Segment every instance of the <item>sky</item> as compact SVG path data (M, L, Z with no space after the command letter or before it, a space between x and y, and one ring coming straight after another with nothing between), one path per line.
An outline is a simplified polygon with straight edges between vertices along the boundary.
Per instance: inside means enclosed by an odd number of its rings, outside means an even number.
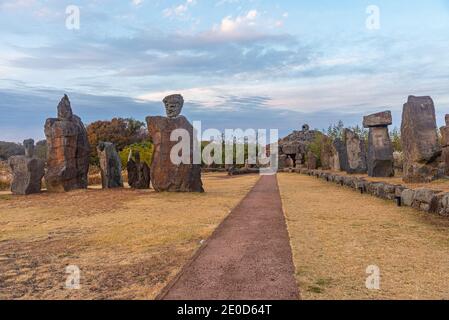
M19 142L27 138L42 139L45 119L56 116L56 107L63 94L69 94L74 112L86 123L118 117L131 117L143 121L147 115L164 115L162 99L170 93L182 93L186 102L182 113L192 121L202 121L204 128L279 129L281 137L307 123L311 128L324 129L341 119L347 126L361 124L363 115L386 110L393 111L394 126L400 126L402 107L409 95L429 95L434 99L439 125L443 125L444 114L449 112L449 0L369 0L312 1L300 0L114 0L0 0L0 140Z

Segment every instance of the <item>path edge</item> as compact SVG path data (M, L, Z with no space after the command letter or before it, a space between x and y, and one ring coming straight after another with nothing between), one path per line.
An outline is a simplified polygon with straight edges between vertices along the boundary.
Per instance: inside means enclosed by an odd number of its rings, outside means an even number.
M291 241L291 236L289 228L287 215L284 206L284 202L283 202L281 190L278 177L278 173L276 176L276 181L279 192L279 195L281 203L281 207L284 218L284 221L287 232L289 239L289 244L291 252L292 264L294 268L294 277L298 290L298 300L303 300L302 295L302 291L300 285L296 276L296 265L294 261L293 253L293 249Z
M173 279L168 282L168 283L159 293L154 299L155 301L162 300L166 297L168 293L174 286L179 280L186 271L196 260L206 247L209 245L210 241L216 233L222 229L224 224L235 211L242 203L253 190L260 181L263 176L259 176L259 177L255 183L242 199L240 200L236 206L232 208L230 212L220 223L211 234L205 241L187 261L181 269Z

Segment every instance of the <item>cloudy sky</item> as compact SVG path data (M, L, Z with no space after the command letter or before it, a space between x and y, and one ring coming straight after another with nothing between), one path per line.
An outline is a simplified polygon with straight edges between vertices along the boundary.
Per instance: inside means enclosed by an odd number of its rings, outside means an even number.
M396 126L400 125L401 108L408 95L430 95L434 100L441 125L444 113L449 113L449 0L369 0L312 1L300 0L83 0L0 0L0 140L19 141L29 137L43 138L43 125L46 118L55 116L57 103L65 92L70 96L74 111L87 123L116 116L129 116L142 120L146 115L163 114L162 98L168 93L182 93L186 101L184 113L192 120L203 120L203 127L224 128L279 128L282 135L308 122L312 128L322 129L342 118L347 125L359 124L363 114L389 109L393 111ZM79 30L73 15L73 5L80 9Z

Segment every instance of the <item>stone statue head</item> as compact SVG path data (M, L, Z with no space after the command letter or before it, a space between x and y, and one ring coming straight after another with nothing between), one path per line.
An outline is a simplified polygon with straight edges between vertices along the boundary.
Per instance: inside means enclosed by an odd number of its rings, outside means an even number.
M166 112L168 118L175 118L180 115L184 102L183 96L179 94L176 94L165 97L163 100L165 106Z
M25 156L29 158L32 158L34 155L34 140L32 139L28 139L23 141L23 145L25 149Z
M59 103L57 108L58 112L58 119L63 120L69 120L71 119L73 115L71 107L70 101L67 95L64 95L64 96Z

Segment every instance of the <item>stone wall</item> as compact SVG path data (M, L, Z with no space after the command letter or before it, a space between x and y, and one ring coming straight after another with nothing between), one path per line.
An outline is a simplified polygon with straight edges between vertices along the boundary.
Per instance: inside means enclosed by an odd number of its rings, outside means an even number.
M438 190L424 188L410 189L405 186L396 184L392 184L385 182L374 182L368 181L362 177L348 176L326 171L319 170L297 169L297 173L313 176L343 186L351 188L360 193L366 193L386 200L395 201L403 206L409 206L419 210L431 213L436 213L445 216L449 216L449 193Z

